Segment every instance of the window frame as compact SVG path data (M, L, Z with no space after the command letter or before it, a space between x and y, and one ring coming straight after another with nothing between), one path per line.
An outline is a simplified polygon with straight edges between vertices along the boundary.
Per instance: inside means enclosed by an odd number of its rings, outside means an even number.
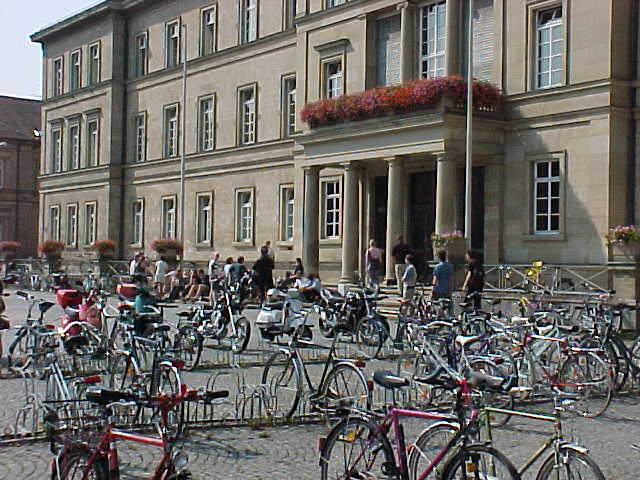
M526 85L529 91L536 91L543 92L550 89L563 87L569 84L569 61L570 51L569 46L570 12L568 4L568 0L544 0L527 6L527 37L528 41L526 69ZM562 82L556 85L545 87L538 87L538 32L537 25L539 14L546 11L558 7L562 8L563 34L562 39L563 43L562 58L563 71L561 76Z
M53 73L52 86L52 97L56 97L64 94L64 56L60 56L53 59L52 66Z
M69 90L72 91L82 88L82 49L78 49L70 52L70 71ZM77 59L75 62L73 57L77 55Z
M0 158L0 189L6 188L5 187L5 165L6 159L4 158Z
M447 0L436 0L420 5L418 15L418 37L417 48L419 53L418 58L418 70L419 78L439 78L446 75L446 62L447 40L448 33L446 26L446 20ZM436 7L439 5L444 5L444 48L441 52L437 50L432 54L423 55L422 51L424 43L424 23L425 19L424 10L432 7ZM437 76L433 77L429 76L429 72L425 72L423 68L425 61L428 65L430 59L435 59L436 65L435 71ZM434 36L436 50L437 48L437 43L439 30L437 29L438 25L438 14L436 11L435 19L436 19ZM440 56L443 60L442 75L438 77L437 72L440 70L437 66L437 60Z
M134 163L144 163L147 159L147 113L145 110L134 115L134 123L133 127L134 137ZM139 135L140 126L138 124L138 119L142 119L142 131L143 135L141 139Z
M234 240L233 244L236 246L254 246L255 236L255 213L256 209L255 194L255 187L240 187L235 189L234 194ZM249 237L245 239L242 235L245 229L243 228L242 221L243 216L242 209L242 205L240 201L240 195L249 193L251 213L250 218L250 225L248 229Z
M320 179L320 190L322 202L321 209L321 216L320 220L321 224L320 237L323 240L338 240L342 238L343 190L342 177L325 177ZM339 207L332 209L333 213L337 211L338 217L337 222L332 222L332 224L337 231L334 235L327 235L327 217L329 212L328 205L328 198L337 199ZM338 193L331 194L331 197L328 196L326 188L329 183L335 183L338 189Z
M296 129L296 112L297 104L296 100L297 86L297 78L295 73L282 76L281 87L281 138L288 138L296 134L297 130ZM292 82L294 82L294 88L290 91L287 86ZM293 92L293 104L291 102L291 95ZM293 106L293 111L290 109Z
M144 198L138 198L133 202L131 203L132 223L131 238L130 245L137 247L142 247L144 244L144 231L145 227L144 223L145 203ZM140 227L139 238L140 239L136 238L137 220L139 216L140 222ZM136 209L137 205L141 205L141 209L139 215Z
M165 68L169 69L177 67L181 64L181 22L179 18L165 23ZM175 38L171 35L170 37L169 29L173 27L177 27L177 35L175 57L175 63L172 63L171 51L170 46L170 39Z
M180 106L179 102L163 106L163 158L177 158L180 154L180 136L181 132L180 117ZM171 155L170 146L170 134L169 123L167 115L169 110L175 109L175 120L176 124L175 135L175 152Z
M195 241L198 246L211 246L213 239L213 192L197 192L195 204L196 208L195 216L196 220L195 225ZM200 203L201 199L208 199L209 203L207 208L208 212L208 221L203 226L201 213L204 211L201 207ZM206 238L201 238L205 234Z
M101 65L102 57L101 46L101 42L97 41L89 45L88 48L89 55L88 56L88 85L95 85L101 82ZM92 51L95 47L97 54L97 61Z
M567 155L566 151L557 151L529 155L526 159L527 168L526 185L528 204L528 214L524 216L524 222L525 240L566 240L566 224L567 216L566 211L567 205L566 201L567 167ZM536 175L535 168L537 164L546 161L559 161L559 229L556 231L538 231L536 224Z
M76 120L68 124L68 151L68 170L79 170L82 166L82 130L80 121ZM74 142L73 130L77 128L77 142ZM74 146L77 146L77 158L75 152Z
M97 201L89 201L84 203L85 222L84 225L84 244L88 246L92 245L96 241L97 237L98 211L98 205ZM93 214L89 216L89 207L93 207ZM92 217L92 223L89 222Z
M258 83L253 83L239 87L238 86L237 93L237 145L240 146L256 145L258 138ZM243 139L246 135L245 130L245 120L244 107L246 103L243 99L243 94L249 91L253 91L253 119L252 123L253 127L252 131L249 137L253 137L248 142Z
M100 166L100 119L98 115L92 115L86 117L86 131L87 135L86 142L86 164L87 168L92 168ZM95 135L90 126L96 124ZM95 145L92 143L95 137Z
M51 130L51 173L61 173L64 169L64 126L62 122L58 122L52 125ZM58 142L56 139L56 133L58 138Z
M329 9L331 8L335 8L345 4L350 0L326 0L325 7L325 8Z
M320 68L321 81L320 82L320 98L325 99L336 98L345 94L346 92L346 66L345 62L346 56L343 52L342 54L335 55L321 59ZM328 70L330 66L339 62L341 66L341 91L339 95L333 96L329 96L329 74Z
M48 229L48 236L50 240L59 241L60 239L60 204L53 204L49 205L48 212L49 213L48 218L49 222ZM54 229L53 214L52 216L53 211L56 211L55 230Z
M201 152L210 152L215 150L216 142L216 94L210 94L198 98L198 150ZM205 144L205 127L203 103L207 101L211 101L210 138L210 146L206 147Z
M77 248L78 244L78 227L79 223L78 206L78 202L74 203L70 203L66 205L66 218L67 222L65 234L65 243L67 247L73 248ZM73 234L70 242L70 227L73 225ZM71 208L75 210L75 215L71 216L70 212ZM74 220L73 224L71 222L72 217Z
M213 54L217 51L218 41L218 5L216 3L201 9L200 12L200 56L205 56ZM207 14L213 12L213 32L210 37L211 45L207 45L208 43L207 39L209 36L205 28L211 24L205 21Z
M148 64L149 38L148 31L143 31L136 34L134 39L135 45L135 54L134 58L135 64L134 72L136 77L141 77L148 74ZM144 48L141 48L139 41L140 39L144 39ZM144 51L144 56L143 58L140 51Z
M293 183L288 183L279 185L279 241L283 244L292 244L295 240L295 187ZM286 193L290 191L292 194L291 199ZM289 230L291 231L291 236L287 235ZM291 207L291 211L289 211L289 207Z
M177 199L177 195L165 195L161 197L161 238L173 239L177 237L178 233L177 231L178 221L177 214L178 210ZM170 232L168 228L167 229L169 222L167 220L166 214L173 210L173 232ZM173 208L171 209L165 210L165 202L172 201L173 203Z
M297 13L297 6L298 0L283 0L284 3L283 8L283 16L284 14L283 23L283 29L286 30L293 28L295 25L295 21Z
M259 0L240 0L240 39L240 44L245 44L253 42L259 39L259 11L260 9ZM251 35L250 24L250 20L248 17L249 8L252 1L255 5L254 9L255 13L254 15L255 23L255 27L253 31L253 35Z

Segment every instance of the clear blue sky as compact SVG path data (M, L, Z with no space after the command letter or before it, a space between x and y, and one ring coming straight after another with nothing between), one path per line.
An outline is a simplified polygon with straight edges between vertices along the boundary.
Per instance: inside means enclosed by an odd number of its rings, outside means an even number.
M40 28L51 24L69 15L100 2L95 0L0 0L0 59L3 66L0 75L0 95L6 95L41 98L41 49L39 44L35 44L30 41L29 36Z

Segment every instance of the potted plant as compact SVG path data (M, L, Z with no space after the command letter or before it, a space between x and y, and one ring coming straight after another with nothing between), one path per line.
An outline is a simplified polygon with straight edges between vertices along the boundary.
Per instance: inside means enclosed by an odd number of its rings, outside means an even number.
M438 251L443 250L447 251L447 256L450 262L460 262L464 261L464 257L467 249L467 240L464 236L461 231L455 230L448 232L444 232L440 234L433 233L431 236L434 258L437 258Z
M113 240L108 239L104 240L98 240L93 243L89 248L96 253L97 256L100 261L113 259L115 256L116 248L116 244Z
M152 242L151 247L162 258L166 260L175 260L177 256L181 256L183 252L183 243L176 239L157 239Z
M11 260L15 258L18 252L22 246L20 242L14 241L2 241L0 244L0 253L4 260Z
M633 261L638 261L640 258L640 227L633 225L618 225L620 226L611 227L605 237L607 241L607 245L610 250L610 254L614 261L622 261L626 262Z
M58 270L62 252L65 248L65 244L59 241L53 240L46 240L39 245L39 250L44 256L51 272Z

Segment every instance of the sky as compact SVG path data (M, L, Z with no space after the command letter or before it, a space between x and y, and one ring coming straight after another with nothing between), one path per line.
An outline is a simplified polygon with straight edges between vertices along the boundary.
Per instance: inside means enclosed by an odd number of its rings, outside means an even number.
M33 98L41 98L41 49L39 44L32 43L29 37L34 32L59 20L99 2L95 0L0 0L0 60L3 66L0 75L0 95L4 95Z

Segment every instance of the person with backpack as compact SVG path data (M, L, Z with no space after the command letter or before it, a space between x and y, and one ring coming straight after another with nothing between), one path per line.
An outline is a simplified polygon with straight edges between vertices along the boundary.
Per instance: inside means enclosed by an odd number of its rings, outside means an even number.
M466 254L465 258L467 262L467 272L463 287L466 297L473 302L475 309L481 309L481 296L484 285L484 270L479 253L474 250L469 250Z
M365 264L368 281L368 286L371 288L379 288L380 278L382 274L382 266L383 250L376 247L376 243L374 239L369 240L369 247L366 252L365 260Z

